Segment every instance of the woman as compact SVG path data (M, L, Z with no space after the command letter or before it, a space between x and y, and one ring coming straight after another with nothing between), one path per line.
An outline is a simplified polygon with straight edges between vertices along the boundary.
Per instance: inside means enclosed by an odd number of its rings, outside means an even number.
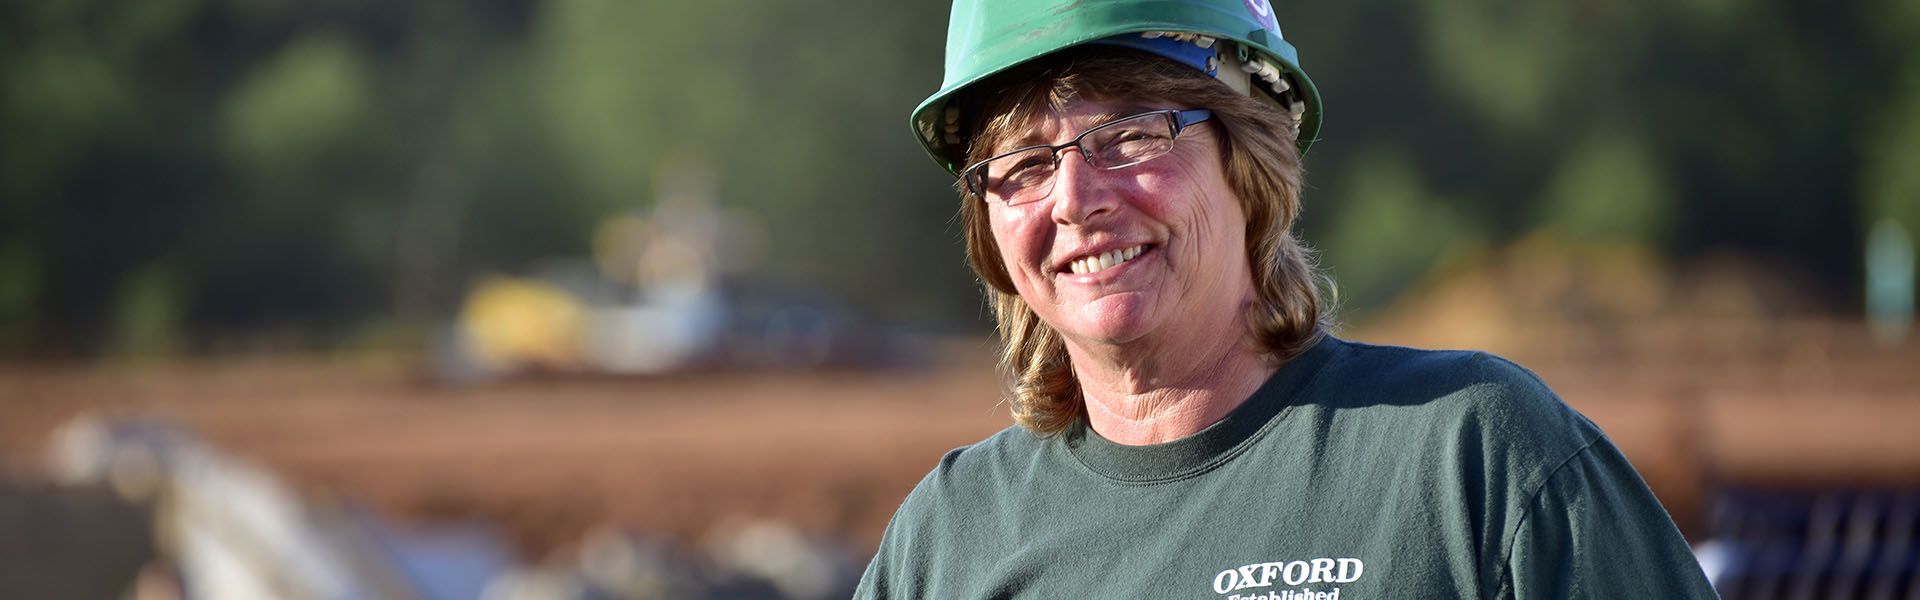
M958 175L971 266L987 285L998 323L1016 426L947 455L902 504L860 586L859 598L1183 598L1262 599L1630 596L1654 599L1714 596L1672 522L1623 457L1591 423L1564 405L1530 371L1483 353L1421 351L1350 343L1328 335L1312 262L1290 230L1299 208L1300 156L1319 126L1319 101L1263 1L1084 0L1051 6L1029 0L960 0L953 11L946 86L915 113L915 130L937 159Z

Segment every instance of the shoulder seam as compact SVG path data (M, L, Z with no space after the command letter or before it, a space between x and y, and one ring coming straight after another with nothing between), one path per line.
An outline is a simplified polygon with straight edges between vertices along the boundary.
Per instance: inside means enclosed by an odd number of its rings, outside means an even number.
M1578 459L1590 452L1595 445L1604 437L1604 432L1596 431L1579 448L1540 478L1531 491L1526 494L1526 499L1522 504L1524 511L1521 517L1506 532L1508 538L1500 556L1499 568L1496 574L1500 583L1497 589L1503 592L1511 591L1511 565L1512 555L1518 542L1518 535L1522 528L1527 525L1534 515L1534 507L1550 483Z

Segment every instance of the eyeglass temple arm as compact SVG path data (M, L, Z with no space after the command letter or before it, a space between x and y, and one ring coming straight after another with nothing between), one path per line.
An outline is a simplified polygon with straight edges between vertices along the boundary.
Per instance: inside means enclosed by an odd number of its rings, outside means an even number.
M1212 117L1210 109L1191 109L1173 112L1178 129L1182 130L1193 124L1207 120Z

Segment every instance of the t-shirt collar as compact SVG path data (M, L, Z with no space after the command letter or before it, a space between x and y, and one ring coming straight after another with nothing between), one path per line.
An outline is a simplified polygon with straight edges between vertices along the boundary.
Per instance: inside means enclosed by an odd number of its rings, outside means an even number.
M1118 444L1102 437L1082 420L1062 435L1068 451L1083 464L1097 474L1122 482L1149 483L1188 477L1210 470L1229 459L1287 408L1298 403L1297 398L1313 376L1345 342L1323 334L1311 347L1286 362L1241 405L1220 420L1188 437L1160 444L1139 446Z

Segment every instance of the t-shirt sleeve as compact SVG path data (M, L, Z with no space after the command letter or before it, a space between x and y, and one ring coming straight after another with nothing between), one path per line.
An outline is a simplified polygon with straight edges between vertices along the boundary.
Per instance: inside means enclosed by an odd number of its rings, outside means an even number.
M944 468L956 460L960 450L955 450L944 457L939 468L928 474L909 494L898 509L886 528L877 551L861 577L853 598L859 600L907 599L927 597L927 578L935 549L928 547L926 537L935 526L933 522L942 511L937 506L943 503L938 482Z
M888 558L889 548L884 539L882 544L866 568L856 588L853 598L857 600L877 600L897 597L892 591L893 586L890 579L897 576L897 569L893 559Z
M1599 437L1552 472L1532 499L1514 532L1498 597L1522 600L1537 598L1717 598L1691 551L1667 513L1621 453L1604 437Z
M853 598L857 600L880 600L900 598L915 598L923 565L918 565L920 558L910 549L914 526L911 522L913 515L907 514L907 505L903 504L901 511L897 513L884 534L878 550L866 568L856 588Z

